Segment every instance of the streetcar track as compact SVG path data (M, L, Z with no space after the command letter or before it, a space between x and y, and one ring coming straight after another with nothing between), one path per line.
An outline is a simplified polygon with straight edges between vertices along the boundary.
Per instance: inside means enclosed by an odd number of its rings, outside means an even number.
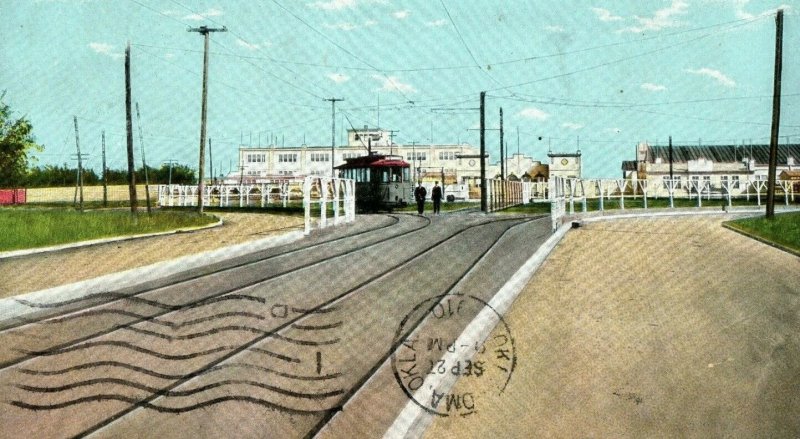
M398 270L450 240L474 228L505 221L518 221L520 222L506 229L485 252L494 247L503 235L514 226L533 221L533 219L522 219L517 217L491 220L469 226L450 234L436 241L423 250L407 258L387 269L374 275L342 293L315 306L312 310L321 310L351 296L364 287ZM111 399L118 397L123 401L130 402L130 406L106 418L77 434L73 437L85 437L113 423L117 420L141 408L146 408L158 411L177 412L182 413L211 405L221 402L233 400L250 402L257 404L264 405L264 401L248 397L241 399L237 396L213 399L196 405L176 409L155 405L153 401L163 396L158 394L152 394L144 399L137 399L125 397L118 395L97 395L96 397ZM252 348L257 344L274 335L272 334L263 334L239 346L193 372L184 376L161 389L161 392L168 392L202 375L217 366ZM341 408L396 348L398 344L394 343L384 358L365 375L346 395L344 401L331 408L311 412L288 408L272 407L290 413L322 413L325 423ZM476 258L467 270L453 282L447 291L452 290L475 266L482 258L483 252L480 257ZM303 314L278 326L273 332L278 332L288 328L293 324L309 316L309 314ZM324 423L316 427L311 431L317 431ZM420 324L421 320L412 329Z
M380 358L366 374L364 374L360 380L356 382L344 396L342 401L337 406L332 408L324 414L322 419L303 437L308 438L313 438L331 421L336 414L343 410L344 407L391 356L398 348L402 343L403 339L414 332L427 318L428 313L422 313L422 315L410 328L404 335L404 337L394 337L398 339L390 347L386 354ZM505 230L492 244L492 245L472 262L469 267L446 288L444 293L435 297L444 298L454 290L484 258L491 250L497 246L505 235L514 228L529 223L541 218L531 218L514 225ZM440 302L441 299L432 301L431 310Z
M184 304L182 308L174 310L170 309L139 319L119 325L115 325L100 331L50 347L49 350L57 350L90 340L136 324L179 311L183 308L188 309L198 303L203 303L213 299L222 297L234 292L287 275L317 265L378 245L384 242L422 230L430 225L430 219L426 217L427 221L423 226L392 236L387 237L366 245L354 247L354 248L319 261L313 261L296 267L284 272L275 274L224 290L198 300ZM0 363L0 371L37 357L35 355L27 355ZM300 308L292 307L292 311L302 315L331 312L331 310L320 310L316 308L308 310ZM180 281L168 287L177 285L185 281ZM73 310L77 314L81 314L80 310ZM144 291L137 294L143 294L150 291ZM159 287L152 290L159 289L166 287ZM379 228L370 231L383 229ZM108 303L101 304L106 306Z
M396 215L386 215L394 221L386 225L361 231L356 233L344 235L336 238L310 244L254 260L250 260L219 268L210 272L204 272L179 279L174 282L143 289L132 293L102 292L78 298L60 302L56 302L56 307L71 305L97 297L110 296L110 300L94 304L88 308L78 309L69 309L60 314L56 313L36 318L16 317L19 322L6 325L0 329L0 333L26 325L38 323L59 316L75 312L80 312L126 299L132 299L136 297L158 289L170 287L196 280L200 278L214 275L256 264L302 251L325 245L346 239L377 231L397 225L400 221L400 217ZM19 303L31 307L47 309L51 308L49 303L35 303L22 299L14 299ZM239 256L238 258L243 258L258 253L267 252L271 249L266 249ZM430 219L427 223L423 228L430 224Z

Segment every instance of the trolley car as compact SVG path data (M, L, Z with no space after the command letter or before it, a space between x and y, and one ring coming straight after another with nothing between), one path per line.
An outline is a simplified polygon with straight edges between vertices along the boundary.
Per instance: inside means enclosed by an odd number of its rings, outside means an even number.
M364 156L346 159L346 163L337 167L340 177L354 179L356 188L356 208L361 211L368 211L391 210L396 207L402 207L408 204L413 196L413 189L410 177L410 165L399 157L379 154L372 154Z

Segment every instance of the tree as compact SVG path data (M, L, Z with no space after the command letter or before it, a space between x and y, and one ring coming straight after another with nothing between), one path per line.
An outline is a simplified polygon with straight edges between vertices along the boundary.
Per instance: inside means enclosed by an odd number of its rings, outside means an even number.
M42 151L43 147L35 143L32 133L32 124L24 117L14 120L10 106L1 101L5 93L0 96L0 187L13 187L22 185L24 180L29 161L28 154L33 151Z

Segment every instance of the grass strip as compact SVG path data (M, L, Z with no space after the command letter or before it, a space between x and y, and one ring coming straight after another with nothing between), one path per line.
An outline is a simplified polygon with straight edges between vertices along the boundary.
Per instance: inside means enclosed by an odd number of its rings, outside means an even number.
M218 221L215 217L208 215L199 216L195 213L185 212L169 212L155 211L151 216L141 212L137 217L132 217L130 212L122 210L108 210L79 212L71 210L51 209L3 208L0 212L0 251L15 250L57 245L75 242L104 238L161 232L205 225Z
M768 244L774 245L779 248L784 247L794 251L791 252L800 256L800 212L789 212L775 215L774 219L768 221L765 216L752 217L729 221L722 223L727 227L759 240Z

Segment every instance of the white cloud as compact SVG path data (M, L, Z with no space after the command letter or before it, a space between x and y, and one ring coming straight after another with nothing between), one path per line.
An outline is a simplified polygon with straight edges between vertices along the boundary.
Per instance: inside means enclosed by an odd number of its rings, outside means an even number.
M349 8L355 8L359 4L386 4L388 0L330 0L328 1L318 1L308 4L308 6L316 9L332 11L335 10L339 10Z
M350 77L344 74L338 73L330 73L326 76L331 80L336 83L343 83L349 80L351 78Z
M402 11L397 11L391 14L396 18L399 19L407 19L410 14L411 13L407 10L400 10Z
M746 11L745 8L751 0L734 0L734 9L736 17L742 19L752 19L762 17L768 15L775 15L778 9L784 9L785 13L792 9L790 5L783 4L775 8L769 9L756 14L751 13Z
M592 8L593 12L597 15L598 19L605 22L615 21L619 21L623 19L621 16L617 16L612 14L609 10L602 8Z
M542 110L534 107L530 107L522 110L517 114L524 118L536 120L543 121L549 118L551 115Z
M640 85L642 89L650 91L664 91L667 89L666 86L652 83L644 83Z
M198 21L202 21L210 17L215 17L223 15L222 11L218 9L212 8L204 12L193 14L188 15L182 18L186 20Z
M545 31L556 33L564 33L565 29L561 26L555 25L548 25L544 27Z
M443 19L439 19L437 20L431 21L424 23L428 26L435 27L439 27L443 26L447 24L447 20Z
M562 124L562 127L565 128L573 130L577 130L583 127L584 127L584 125L579 123L571 122L566 122Z
M342 23L331 24L327 24L323 25L327 28L337 30L350 31L358 28L358 26L352 23L342 22Z
M239 46L243 47L249 50L256 50L260 49L260 45L256 44L250 43L241 39L237 39L236 42Z
M657 10L652 17L643 17L635 16L634 19L639 23L637 25L617 30L621 33L624 32L641 33L647 31L656 31L666 28L677 27L683 24L676 16L687 14L688 4L685 0L673 0L671 5L665 8Z
M107 43L92 42L87 45L94 51L94 52L111 57L115 59L123 58L123 54L114 51L114 46Z
M346 8L353 8L356 4L356 0L332 0L328 1L317 1L308 5L314 8L325 10L338 10Z
M373 75L373 79L383 82L378 91L409 93L413 93L417 91L412 85L406 83L402 83L399 78L395 76L391 76Z
M705 67L698 69L686 69L685 71L688 73L709 77L714 79L722 85L728 87L735 87L735 81L723 73L721 71Z

